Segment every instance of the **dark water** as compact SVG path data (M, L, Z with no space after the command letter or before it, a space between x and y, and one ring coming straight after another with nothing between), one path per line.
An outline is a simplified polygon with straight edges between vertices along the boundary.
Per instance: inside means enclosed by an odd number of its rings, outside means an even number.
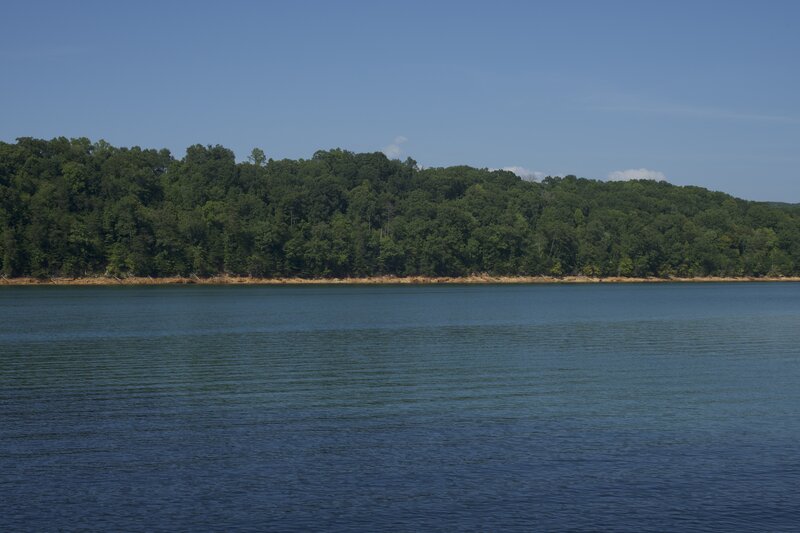
M361 530L365 531L476 530L787 531L800 527L800 284L543 286L307 287L0 288L0 531L103 530Z

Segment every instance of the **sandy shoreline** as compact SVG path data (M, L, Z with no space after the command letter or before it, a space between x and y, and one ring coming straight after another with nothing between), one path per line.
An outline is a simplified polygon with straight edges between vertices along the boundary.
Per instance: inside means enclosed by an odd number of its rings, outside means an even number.
M676 278L593 277L579 276L550 277L546 276L505 276L473 275L462 277L434 277L418 276L402 277L384 276L357 278L320 278L316 279L294 278L261 278L226 276L215 276L206 278L192 277L165 277L161 278L141 277L131 277L121 278L113 277L47 278L43 279L26 277L16 278L0 278L0 286L65 285L88 286L141 285L190 285L194 284L209 285L335 285L350 284L354 285L429 284L572 284L595 283L702 283L729 282L800 282L800 277L710 277Z

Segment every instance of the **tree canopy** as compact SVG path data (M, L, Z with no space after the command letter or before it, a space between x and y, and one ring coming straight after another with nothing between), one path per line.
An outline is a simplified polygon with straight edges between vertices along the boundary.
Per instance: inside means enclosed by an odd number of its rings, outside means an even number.
M606 182L567 176L528 182L507 171L458 167L420 169L414 160L391 160L381 153L354 153L339 149L316 152L311 159L275 160L256 147L245 162L237 163L233 152L221 146L192 145L180 160L164 149L118 148L107 143L61 137L50 140L19 138L15 144L0 142L0 272L6 276L204 276L222 274L267 277L329 277L387 275L455 276L481 272L497 275L690 276L800 275L800 206L740 200L723 193L653 181Z

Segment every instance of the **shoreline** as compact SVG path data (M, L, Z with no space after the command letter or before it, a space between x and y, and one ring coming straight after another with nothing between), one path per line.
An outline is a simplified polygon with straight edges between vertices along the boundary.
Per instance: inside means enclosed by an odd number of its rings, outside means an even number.
M541 276L506 276L473 275L460 277L440 277L418 276L401 277L387 276L341 278L258 278L235 276L214 276L205 278L193 277L128 277L122 278L102 276L69 278L65 277L40 279L30 277L10 278L0 277L0 286L92 286L147 285L263 285L267 286L288 285L425 285L448 284L588 284L611 283L709 283L754 282L800 282L800 277L718 277L714 276L683 278L656 278L565 276L561 277Z

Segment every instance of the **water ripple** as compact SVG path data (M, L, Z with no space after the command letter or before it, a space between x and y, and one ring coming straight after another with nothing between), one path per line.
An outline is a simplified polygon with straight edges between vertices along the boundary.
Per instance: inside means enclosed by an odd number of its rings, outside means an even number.
M305 287L21 288L0 289L0 491L4 502L0 530L321 530L560 530L679 531L792 530L800 520L800 416L800 286L788 284L741 284L708 286L474 287Z

